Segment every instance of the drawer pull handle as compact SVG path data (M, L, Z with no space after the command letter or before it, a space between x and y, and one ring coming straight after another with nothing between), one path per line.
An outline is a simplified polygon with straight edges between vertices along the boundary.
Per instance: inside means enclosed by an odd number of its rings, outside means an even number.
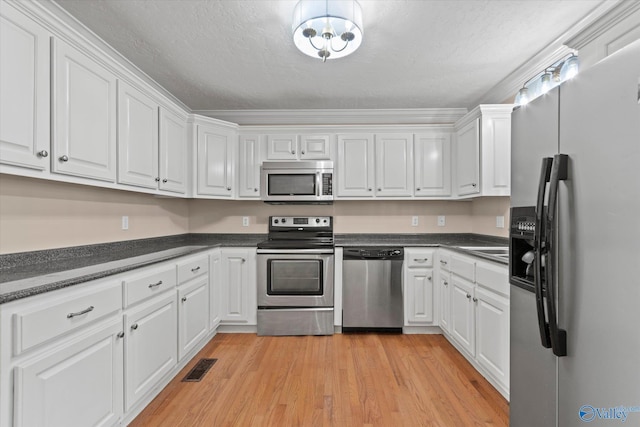
M413 261L416 262L427 262L428 260L428 258L424 258L420 259L414 258Z
M134 330L138 329L138 324L136 323L134 323L131 327L132 330Z
M191 271L195 273L196 272L199 270L200 270L201 267L199 266L196 267L191 269Z
M187 301L187 297L185 296L184 298L183 296L181 300L183 303Z
M85 314L90 312L94 310L94 306L90 306L84 310L78 312L72 313L67 314L67 318L71 318Z
M161 280L156 283L154 284L149 284L148 286L149 288L153 288L161 285L164 282Z
M444 265L447 265L447 261L440 260L440 263Z

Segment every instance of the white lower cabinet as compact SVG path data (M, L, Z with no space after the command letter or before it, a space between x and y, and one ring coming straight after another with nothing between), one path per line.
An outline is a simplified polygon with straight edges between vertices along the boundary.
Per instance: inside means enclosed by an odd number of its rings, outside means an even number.
M221 272L222 277L220 291L221 324L248 325L257 325L256 252L256 248L223 248L221 254L222 258Z
M508 266L476 258L440 250L439 256L440 262L438 271L441 301L439 324L445 335L480 372L508 399L509 393L509 314L509 295Z
M177 326L176 297L175 290L171 290L125 313L125 409L129 410L168 373L173 369L177 362Z
M110 426L117 423L122 413L122 395L123 365L122 361L123 341L119 336L122 326L121 319L117 318L104 326L44 353L39 356L20 363L15 367L14 408L14 426L79 426Z
M451 292L450 296L451 302L451 325L450 332L452 336L471 356L475 356L475 318L474 305L472 300L474 291L474 284L453 274L451 277Z
M406 248L405 253L404 284L404 322L405 326L429 326L437 324L435 315L436 297L434 282L433 265L433 250L428 250L417 248Z
M209 258L209 326L210 330L216 329L220 323L221 319L221 296L222 274L222 258L221 249L216 249L210 253Z
M208 334L209 328L209 277L203 276L178 287L178 294L179 356L180 361Z

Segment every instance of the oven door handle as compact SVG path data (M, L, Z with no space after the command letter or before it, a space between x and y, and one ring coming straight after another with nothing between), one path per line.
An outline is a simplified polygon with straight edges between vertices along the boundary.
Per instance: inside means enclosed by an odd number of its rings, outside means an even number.
M257 249L257 254L265 254L288 255L316 254L330 254L330 255L334 254L334 249L283 249Z

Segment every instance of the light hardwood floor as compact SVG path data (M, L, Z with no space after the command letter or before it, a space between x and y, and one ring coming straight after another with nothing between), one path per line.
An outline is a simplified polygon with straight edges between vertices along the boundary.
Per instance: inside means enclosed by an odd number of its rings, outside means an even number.
M324 337L259 337L254 334L218 334L130 425L137 426L350 426L508 426L508 402L440 335L405 335L341 334ZM180 382L199 358L218 358L217 362L200 383Z

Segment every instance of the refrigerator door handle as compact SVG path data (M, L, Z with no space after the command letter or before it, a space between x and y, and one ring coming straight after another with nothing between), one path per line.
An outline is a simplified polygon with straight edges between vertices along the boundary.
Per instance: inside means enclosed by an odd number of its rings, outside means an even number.
M544 205L547 181L549 183L552 167L553 159L552 157L543 158L538 189L537 200L535 214L534 237L534 252L535 256L534 267L534 282L538 323L542 347L551 348L551 340L550 336L549 325L546 320L543 287L542 263L543 251L547 248L543 248L544 230Z
M559 328L557 323L556 290L556 279L557 275L555 262L557 246L556 238L557 234L556 229L557 224L556 215L559 182L567 179L567 170L568 156L564 154L557 154L554 157L550 180L549 199L546 219L545 230L547 251L546 264L546 287L549 328L553 353L559 357L567 355L566 335L566 331Z

